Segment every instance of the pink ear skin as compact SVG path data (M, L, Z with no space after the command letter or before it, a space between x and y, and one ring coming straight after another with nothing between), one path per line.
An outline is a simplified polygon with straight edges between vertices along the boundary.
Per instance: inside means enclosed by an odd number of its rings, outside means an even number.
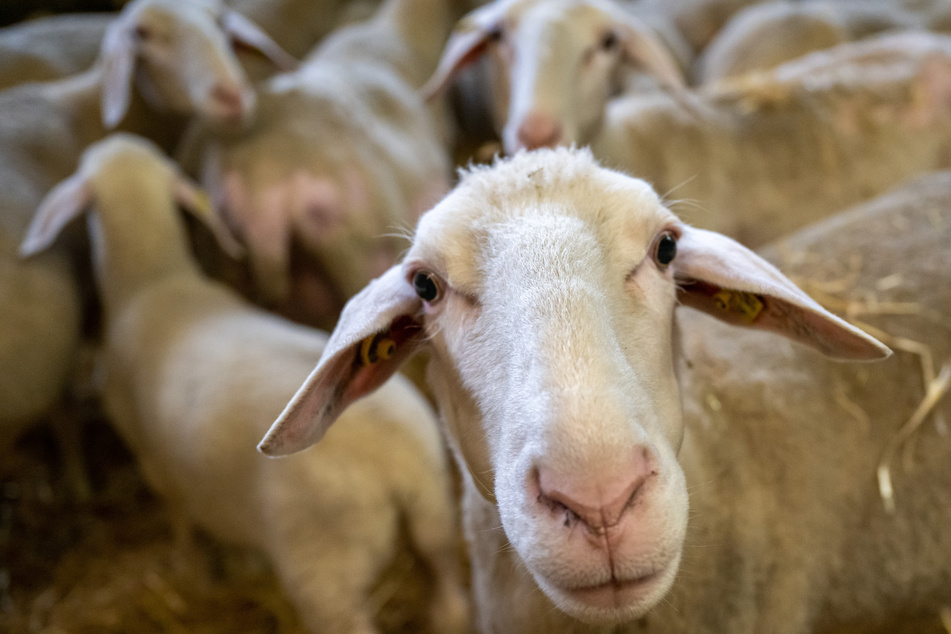
M448 40L441 58L433 75L421 89L421 93L427 101L433 99L445 90L459 71L480 58L486 50L488 39L500 20L508 4L490 4L475 10L468 15L462 18Z
M891 350L887 346L824 309L769 263L738 243L718 233L683 226L683 233L678 242L677 255L672 265L678 285L678 297L684 305L706 312L730 324L761 329L776 333L817 350L830 358L846 360L879 360L891 355Z
M20 257L28 257L49 247L65 226L80 215L92 203L92 191L83 175L74 174L51 189L39 205L20 247Z
M678 62L654 33L647 24L632 16L624 16L619 23L625 55L629 63L639 66L660 81L664 85L677 90L683 90L685 86L685 78Z
M126 23L130 20L118 17L107 29L102 42L99 62L102 69L102 88L101 101L102 121L105 129L114 129L126 115L130 103L136 52L131 33L131 27Z
M287 299L291 293L290 272L290 222L286 215L288 191L286 184L280 183L266 189L253 197L243 175L235 171L228 171L223 178L223 208L237 231L242 237L249 252L255 287L261 301L270 305L278 305Z
M391 377L424 340L424 331L418 314L422 303L406 279L401 266L397 265L372 282L348 302L317 366L276 421L258 447L259 451L270 456L280 456L303 450L321 439L328 428L351 403L373 391Z
M279 71L292 71L298 68L299 62L282 48L269 36L254 23L243 15L233 10L227 10L224 15L222 21L223 28L236 42L258 51L273 63Z

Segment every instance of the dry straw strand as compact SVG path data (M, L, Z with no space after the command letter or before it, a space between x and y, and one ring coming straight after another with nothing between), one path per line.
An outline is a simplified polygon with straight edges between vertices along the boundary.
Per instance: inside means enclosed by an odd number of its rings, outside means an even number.
M897 451L916 431L934 408L947 393L951 384L951 362L947 362L942 368L939 374L927 386L925 396L911 417L892 438L885 451L879 464L877 471L880 493L887 513L892 514L896 511L890 467L889 464Z

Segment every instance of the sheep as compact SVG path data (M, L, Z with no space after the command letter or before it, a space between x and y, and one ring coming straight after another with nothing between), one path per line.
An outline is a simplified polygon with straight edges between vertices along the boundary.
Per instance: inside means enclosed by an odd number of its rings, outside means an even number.
M445 0L388 0L370 21L342 28L306 57L298 71L277 76L260 86L258 120L244 135L224 136L194 129L179 158L188 171L197 175L249 250L255 301L311 326L332 327L345 300L395 261L404 243L392 233L400 231L450 187L451 167L445 123L437 110L428 111L416 91L434 67L453 18L451 4Z
M306 55L319 41L344 24L368 17L379 4L379 0L365 0L344 2L339 0L230 0L229 4L242 14L247 16L266 31L274 34L282 48L298 58Z
M429 381L464 482L463 521L469 546L476 608L482 632L708 632L800 634L850 624L865 632L895 615L926 613L934 620L951 587L951 534L942 529L951 519L945 484L951 480L951 441L932 432L916 447L914 466L896 476L896 513L888 514L874 486L876 464L890 439L922 398L913 356L860 367L824 360L814 350L839 360L878 360L890 355L889 347L822 308L767 261L724 235L687 226L668 210L646 182L597 165L588 150L540 149L468 171L450 194L422 217L406 258L350 300L319 362L258 447L267 456L287 455L318 441L338 415L421 346L430 351ZM905 312L912 301L929 317L910 331L942 360L950 355L951 286L948 282L951 215L945 197L937 208L905 205L902 220L887 212L834 219L787 244L800 251L803 272L861 257L876 264L848 273L859 289L875 289L882 272L902 280L882 306ZM383 337L395 342L391 357L366 367L355 360L362 344Z
M591 142L592 151L607 165L636 174L661 191L695 203L701 210L686 217L701 226L726 233L753 247L886 190L919 173L948 167L951 147L948 82L951 78L951 38L943 35L909 32L881 36L806 55L767 72L745 75L731 82L714 85L698 93L694 109L685 108L681 102L662 94L631 96L611 102L601 134Z
M271 52L271 40L247 21L211 0L184 3L167 0L135 0L111 23L104 38L98 63L87 72L52 82L21 85L0 93L0 244L0 405L0 454L29 425L56 408L68 384L78 351L83 313L75 270L63 248L23 262L16 250L46 190L73 171L82 148L114 126L150 133L169 148L177 139L184 115L196 114L225 126L239 125L251 116L255 96L227 41L231 36Z
M757 4L760 0L638 0L631 5L640 13L649 16L657 16L672 22L687 42L693 55L700 53L713 39L735 14L748 6Z
M755 70L766 70L810 52L887 31L930 29L939 25L942 4L946 12L951 4L943 0L922 3L887 0L861 3L842 2L837 0L813 0L806 2L793 2L782 0L752 6L736 14L709 44L696 61L697 83L704 84Z
M682 87L686 54L675 30L653 27L611 0L497 0L471 12L457 24L435 71L423 90L430 99L444 91L463 68L484 56L487 65L484 91L491 102L491 114L506 153L522 147L529 149L556 144L584 143L599 128L608 99L622 91L630 67L642 67L667 86Z
M74 14L51 16L5 27L0 30L0 89L27 82L52 80L83 71L90 67L97 56L105 29L115 16L107 13L92 14Z
M134 136L118 134L87 148L78 171L51 191L41 207L21 248L27 255L48 247L62 227L92 207L88 220L97 285L103 302L106 322L100 359L103 405L108 416L136 456L148 483L167 500L173 514L205 529L222 540L255 547L267 554L307 625L315 632L376 632L367 595L380 572L396 553L403 524L415 550L434 574L436 589L432 617L440 632L464 632L467 625L467 605L457 575L454 523L446 461L433 411L407 380L397 376L348 415L326 445L286 462L268 461L254 451L255 443L307 375L326 344L326 334L284 320L247 303L230 288L208 279L199 269L174 206L178 203L206 223L229 254L241 250L202 195L154 145ZM382 345L371 353L386 354Z

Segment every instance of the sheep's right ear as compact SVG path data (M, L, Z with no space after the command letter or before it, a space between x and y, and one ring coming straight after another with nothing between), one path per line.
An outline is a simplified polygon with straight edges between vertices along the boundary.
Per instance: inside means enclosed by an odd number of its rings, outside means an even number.
M50 246L63 228L82 213L92 203L92 190L84 178L77 173L57 185L46 195L35 214L20 247L20 255L26 258Z
M624 58L628 63L639 67L668 87L680 90L684 89L686 82L680 64L661 39L649 25L636 17L625 13L614 22L620 37Z
M442 56L433 75L420 90L425 100L432 99L445 90L459 71L478 60L485 52L490 36L494 33L506 8L505 3L495 2L473 11L458 22L446 45Z
M176 203L180 205L205 225L215 238L222 249L234 259L239 259L245 256L245 250L242 244L237 240L216 211L209 195L181 173L177 173L175 177L173 196Z
M106 129L113 129L121 122L128 110L131 98L132 85L136 56L136 48L129 28L121 16L111 23L105 32L100 54L100 63L102 70L101 102L102 122Z
M245 16L233 10L227 10L222 17L222 26L234 40L246 46L256 49L272 62L279 71L293 71L299 67L299 62L279 45L256 24Z
M397 264L371 283L347 303L317 366L272 426L257 448L268 456L280 456L303 450L320 440L329 427L351 403L376 389L392 376L423 341L424 333L420 314L422 303L407 279L401 266Z

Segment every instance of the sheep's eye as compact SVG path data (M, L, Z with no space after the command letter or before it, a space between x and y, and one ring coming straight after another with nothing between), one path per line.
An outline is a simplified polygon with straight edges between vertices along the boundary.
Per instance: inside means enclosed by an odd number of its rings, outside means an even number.
M677 251L677 241L673 234L669 232L665 232L658 240L655 248L654 257L655 261L661 266L665 266L671 263L675 258Z
M616 33L611 31L604 35L601 41L601 48L608 51L612 50L617 47L619 42L618 37Z
M423 300L427 302L432 302L439 296L439 289L433 275L423 271L421 271L414 274L413 279L413 286L418 296Z
M152 31L147 27L143 25L137 25L134 29L134 34L137 39L143 41L149 40L152 36Z
M503 30L501 26L495 26L488 32L487 37L487 41L492 43L496 43L500 42L503 38Z

